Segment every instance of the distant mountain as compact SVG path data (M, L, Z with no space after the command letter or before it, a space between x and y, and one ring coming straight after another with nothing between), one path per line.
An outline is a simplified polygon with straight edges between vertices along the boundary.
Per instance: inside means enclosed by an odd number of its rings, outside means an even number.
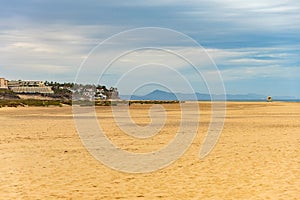
M211 101L211 97L209 94L199 93L191 94L177 93L173 93L160 90L155 90L147 94L142 96L132 95L120 95L120 98L126 100L178 100L180 101L197 100ZM264 100L268 97L267 96L256 94L227 94L226 97L227 100L233 100L244 101L248 100L252 101L257 100L259 101ZM295 97L284 96L280 97L281 96L277 96L272 98L275 100L284 100L295 99ZM224 99L222 95L212 95L213 99L216 100L220 100Z
M202 94L198 93L194 94L174 93L159 90L155 90L150 93L142 96L132 95L120 95L120 98L126 100L181 100L179 101L188 100L210 100L210 95L206 94Z
M159 90L154 90L154 91L146 95L140 97L142 101L143 100L177 100L177 98L175 94L173 93L171 93Z
M126 100L177 100L176 94L164 91L159 90L155 90L151 92L150 93L143 96L131 95L120 95L120 98Z

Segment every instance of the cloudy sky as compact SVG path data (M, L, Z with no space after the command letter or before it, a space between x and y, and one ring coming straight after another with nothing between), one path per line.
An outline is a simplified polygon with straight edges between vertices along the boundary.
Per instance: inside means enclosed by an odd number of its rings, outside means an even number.
M201 45L213 60L221 74L227 94L240 94L255 93L275 96L280 95L300 97L300 2L296 0L254 0L250 1L234 0L193 0L183 1L175 0L129 1L79 0L75 1L67 0L12 0L1 2L0 13L0 76L9 79L19 79L52 80L62 82L73 82L80 66L91 65L90 73L81 73L80 81L87 82L100 74L94 68L102 68L102 74L107 59L112 59L126 50L132 50L135 43L140 48L142 43L145 48L153 46L183 52L192 58L198 58L195 64L200 68L207 77L202 78L194 77L195 73L182 60L173 58L170 53L151 49L147 49L121 56L106 73L101 81L109 86L117 85L122 94L130 92L127 88L134 84L144 85L142 80L155 83L164 80L163 86L175 88L176 92L184 92L187 88L178 86L178 80L185 81L191 81L190 85L197 92L203 91L204 83L206 78L214 81L213 64L208 61L203 52L197 55L197 48L183 38L177 38L163 32L170 29L183 33ZM153 33L146 31L138 33L134 32L124 40L118 40L114 35L132 29L142 27L159 27L164 28L161 34ZM112 36L114 40L108 42L105 50L97 51L96 46ZM130 71L135 71L129 77L123 76ZM89 54L94 47L94 55ZM122 84L118 84L121 76ZM139 68L135 66L144 66Z

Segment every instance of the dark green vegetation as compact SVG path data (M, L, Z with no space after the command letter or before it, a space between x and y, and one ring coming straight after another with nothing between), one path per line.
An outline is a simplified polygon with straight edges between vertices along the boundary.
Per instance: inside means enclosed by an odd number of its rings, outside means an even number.
M22 106L20 107L29 106L40 106L44 107L53 106L72 105L72 100L48 100L28 99L8 99L10 100L4 99L0 99L0 108L3 107L15 107ZM178 101L112 101L108 100L98 101L91 101L85 100L87 101L77 101L73 102L75 105L86 106L115 106L119 104L129 104L127 105L136 104L172 104L181 103Z
M50 81L52 82L46 81L45 84L46 86L50 86L54 93L55 94L49 94L44 96L46 96L59 99L72 99L72 93L70 89L74 87L75 84L73 83L61 83Z
M20 99L15 93L9 90L5 89L0 89L0 100L3 99Z
M167 101L169 100L130 100L129 103L129 105L134 104L177 104L181 102L182 104L183 102L184 101L173 100Z
M114 102L108 100L98 101L80 100L82 101L73 101L73 105L88 106L108 106L115 105L115 103L112 103Z
M23 99L5 100L1 99L0 102L0 108L3 107L14 107L23 106L21 107L28 106L43 106L45 107L50 106L62 106L63 104L67 105L71 105L71 101L53 100L46 100L28 99Z
M96 92L95 93L95 97L99 96L100 95L101 97L100 93L106 96L106 99L117 99L119 98L118 93L115 88L111 87L112 88L108 89L104 85L84 84L70 83L66 82L64 83L52 82L46 81L45 84L46 86L50 86L54 93L55 94L48 94L44 96L46 96L54 98L68 99L72 99L72 91L73 91L75 95L79 95L83 92L88 90Z

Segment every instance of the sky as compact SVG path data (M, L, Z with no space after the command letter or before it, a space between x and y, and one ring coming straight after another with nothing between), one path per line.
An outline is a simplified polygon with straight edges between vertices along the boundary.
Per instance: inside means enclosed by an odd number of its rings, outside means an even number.
M204 87L214 87L214 81L219 81L215 72L218 71L221 76L226 92L230 94L245 94L252 93L275 96L292 96L300 99L300 1L294 0L254 0L250 1L234 0L193 0L181 1L177 0L127 1L83 0L72 1L68 0L13 0L1 2L0 13L0 76L10 80L51 80L61 82L71 82L78 81L87 82L96 80L108 86L117 86L121 94L127 94L133 91L143 91L143 87L153 89L157 86L169 89L175 92L187 92L189 87L196 92L203 92L212 91ZM185 60L180 58L176 53L189 57L201 72L201 76L197 75L190 65ZM107 62L117 57L119 58L105 71ZM156 27L154 31L142 27ZM132 51L135 47L143 47L143 49ZM77 71L81 69L86 72ZM130 52L124 55L126 51Z

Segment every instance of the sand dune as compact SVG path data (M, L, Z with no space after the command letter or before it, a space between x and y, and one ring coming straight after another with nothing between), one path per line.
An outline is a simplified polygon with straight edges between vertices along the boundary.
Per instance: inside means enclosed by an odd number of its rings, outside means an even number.
M201 121L198 133L191 146L183 156L168 167L151 173L141 174L124 173L110 169L102 164L91 156L82 144L74 124L71 107L44 107L0 108L0 199L300 199L300 103L267 102L243 102L229 102L227 109L227 114L224 129L218 143L214 149L206 158L199 160L198 156L210 119L210 107L208 103L200 103L201 115ZM173 138L178 126L180 110L178 105L164 105L168 117L164 128L161 133L149 139L137 140L123 133L114 122L109 107L101 107L97 108L99 122L111 140L121 148L135 152L146 152L153 151L164 146ZM145 125L150 122L148 115L149 105L132 105L130 111L135 122L140 125Z

